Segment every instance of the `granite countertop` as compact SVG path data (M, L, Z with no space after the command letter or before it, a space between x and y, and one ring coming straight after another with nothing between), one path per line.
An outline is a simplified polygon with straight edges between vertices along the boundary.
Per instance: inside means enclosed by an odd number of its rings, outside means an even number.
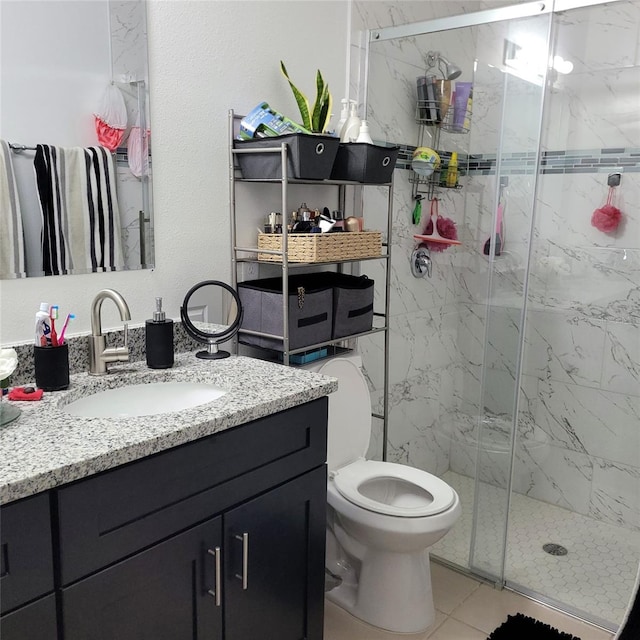
M111 367L109 374L102 376L90 376L86 373L72 375L69 390L45 393L41 401L13 403L23 411L17 421L0 428L0 504L4 504L117 466L310 401L337 390L337 381L332 378L298 369L241 356L235 356L214 362L196 358L193 353L176 355L174 368L162 370L150 370L143 361ZM128 384L182 381L210 383L226 391L225 395L213 402L189 409L155 416L118 418L84 418L72 416L62 409L65 404L95 392Z

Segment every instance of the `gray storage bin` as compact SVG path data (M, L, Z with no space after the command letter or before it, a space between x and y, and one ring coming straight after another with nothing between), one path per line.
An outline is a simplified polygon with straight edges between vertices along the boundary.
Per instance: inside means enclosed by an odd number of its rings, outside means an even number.
M331 178L337 180L346 180L372 184L384 184L390 182L399 152L399 147L390 147L358 142L354 143L340 143L331 174Z
M296 179L315 179L322 180L330 177L339 144L339 139L332 136L303 134L289 134L251 140L234 141L234 149L254 149L274 147L279 147L283 141L288 145L288 177ZM243 179L278 179L282 178L281 163L281 157L279 153L240 154L236 155Z
M333 284L334 301L332 338L334 339L365 332L371 330L373 322L374 281L365 276L358 277L335 273L332 278Z
M333 292L331 283L309 278L304 274L289 277L288 321L289 325L289 349L296 349L331 339L332 324ZM243 307L243 318L240 328L283 336L282 278L268 278L238 283L238 291ZM240 341L244 344L283 351L283 340L265 337L241 334Z
M333 290L333 302L331 338L336 339L372 330L373 321L374 282L365 275L357 276L327 271L305 274L306 285L315 290L329 285Z

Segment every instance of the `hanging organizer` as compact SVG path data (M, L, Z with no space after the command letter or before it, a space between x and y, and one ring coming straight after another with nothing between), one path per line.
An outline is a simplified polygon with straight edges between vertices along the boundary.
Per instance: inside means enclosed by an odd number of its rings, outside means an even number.
M428 99L417 99L416 104L415 122L419 125L417 147L425 146L434 149L440 157L440 165L429 177L423 177L412 171L408 180L413 184L412 194L413 200L419 200L418 195L431 200L438 189L461 189L456 178L455 185L447 186L446 181L451 156L451 152L439 150L441 131L457 134L465 134L469 132L472 113L471 109L466 110L461 124L454 124L454 109L453 100L448 100L449 104L434 93L433 97L429 95ZM464 171L458 165L458 175L464 175ZM430 143L425 143L425 134L430 136Z

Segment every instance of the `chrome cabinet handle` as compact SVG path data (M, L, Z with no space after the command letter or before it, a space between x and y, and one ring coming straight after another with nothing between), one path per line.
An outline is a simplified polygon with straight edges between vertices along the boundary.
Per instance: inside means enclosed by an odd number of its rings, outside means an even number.
M247 590L248 586L248 553L249 537L247 532L245 532L241 535L235 535L236 539L242 542L242 575L237 574L234 576L242 581L242 586L243 590Z
M215 547L215 550L207 549L208 554L213 555L215 564L215 591L209 589L208 592L215 600L215 606L221 606L221 597L222 593L221 578L221 551L220 547Z

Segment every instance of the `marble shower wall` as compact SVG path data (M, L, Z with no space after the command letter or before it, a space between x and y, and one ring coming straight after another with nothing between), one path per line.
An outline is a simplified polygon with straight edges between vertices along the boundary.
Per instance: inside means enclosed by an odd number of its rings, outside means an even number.
M527 469L527 481L516 488L532 496L602 520L640 530L640 305L640 55L637 44L640 36L640 2L634 1L574 10L557 16L554 53L574 62L574 71L567 76L558 76L546 98L542 148L549 155L539 180L532 247L532 263L525 337L524 370L538 385L531 407L535 424L545 432L551 444L543 465ZM624 221L615 233L604 234L590 224L592 211L607 201L607 174L618 169L623 172L615 203L624 213ZM565 151L562 163L550 156L555 151Z
M425 202L421 225L412 224L413 197L409 170L396 170L394 176L393 234L391 252L389 425L388 458L441 474L449 468L450 437L441 429L442 417L451 413L451 404L456 401L461 372L457 365L460 358L457 337L459 293L457 272L465 261L451 249L434 256L434 278L416 279L411 275L409 259L415 244L413 234L423 232L430 206ZM437 49L464 69L462 80L471 80L473 71L473 44L468 29L455 45L442 34L371 44L367 104L367 117L373 139L416 146L419 130L416 121L416 77L425 73L427 51ZM477 3L378 3L356 2L356 12L361 25L376 27L427 19L464 11L465 5L478 9ZM360 346L376 404L382 402L382 341L379 336L360 340ZM386 192L382 189L373 193L369 189L365 195L364 212L367 227L386 228ZM457 220L463 219L464 197L461 192L442 193L441 213ZM366 273L382 286L385 272L381 265L366 264ZM381 453L381 424L374 432L370 454L379 457ZM468 148L458 146L457 136L450 136L456 144L451 150L466 152ZM468 233L462 222L457 228L460 238ZM383 287L377 285L377 296L382 305ZM423 144L431 144L427 133Z
M638 31L640 4L636 1L576 10L555 17L554 53L574 63L573 73L557 76L546 90L542 139L538 148L535 123L541 87L502 73L490 56L502 55L502 40L516 38L522 25L488 25L451 33L432 34L427 45L412 41L371 45L368 107L374 138L410 145L415 144L414 101L415 74L422 62L418 53L434 47L461 65L478 55L474 86L474 119L467 146L472 162L461 192L442 194L442 210L456 222L465 246L434 255L434 278L416 280L409 273L409 256L414 246L411 190L406 169L395 172L392 260L389 457L438 473L450 469L473 476L480 405L501 417L482 427L488 455L480 477L503 486L508 476L509 425L502 419L513 411L517 353L523 328L525 340L519 389L515 490L606 521L640 529L640 310L640 156ZM503 132L502 173L510 176L505 193L506 245L502 256L494 263L489 292L489 264L481 249L493 225L497 189L495 167L501 127ZM619 165L624 171L616 202L626 219L616 234L603 234L590 225L591 212L607 200L606 175ZM377 400L382 393L381 347L372 337L361 345ZM384 26L384 19L394 17L386 3L355 3L358 16L370 26ZM377 193L365 206L373 226L384 221L375 219ZM411 3L403 3L402 23L436 16L408 16ZM372 453L381 454L380 432L374 434ZM510 107L503 111L500 99L506 89ZM528 287L527 314L522 316L525 283ZM446 3L417 3L441 8ZM485 395L481 402L483 365ZM368 274L382 281L382 272ZM450 12L460 14L461 3Z

